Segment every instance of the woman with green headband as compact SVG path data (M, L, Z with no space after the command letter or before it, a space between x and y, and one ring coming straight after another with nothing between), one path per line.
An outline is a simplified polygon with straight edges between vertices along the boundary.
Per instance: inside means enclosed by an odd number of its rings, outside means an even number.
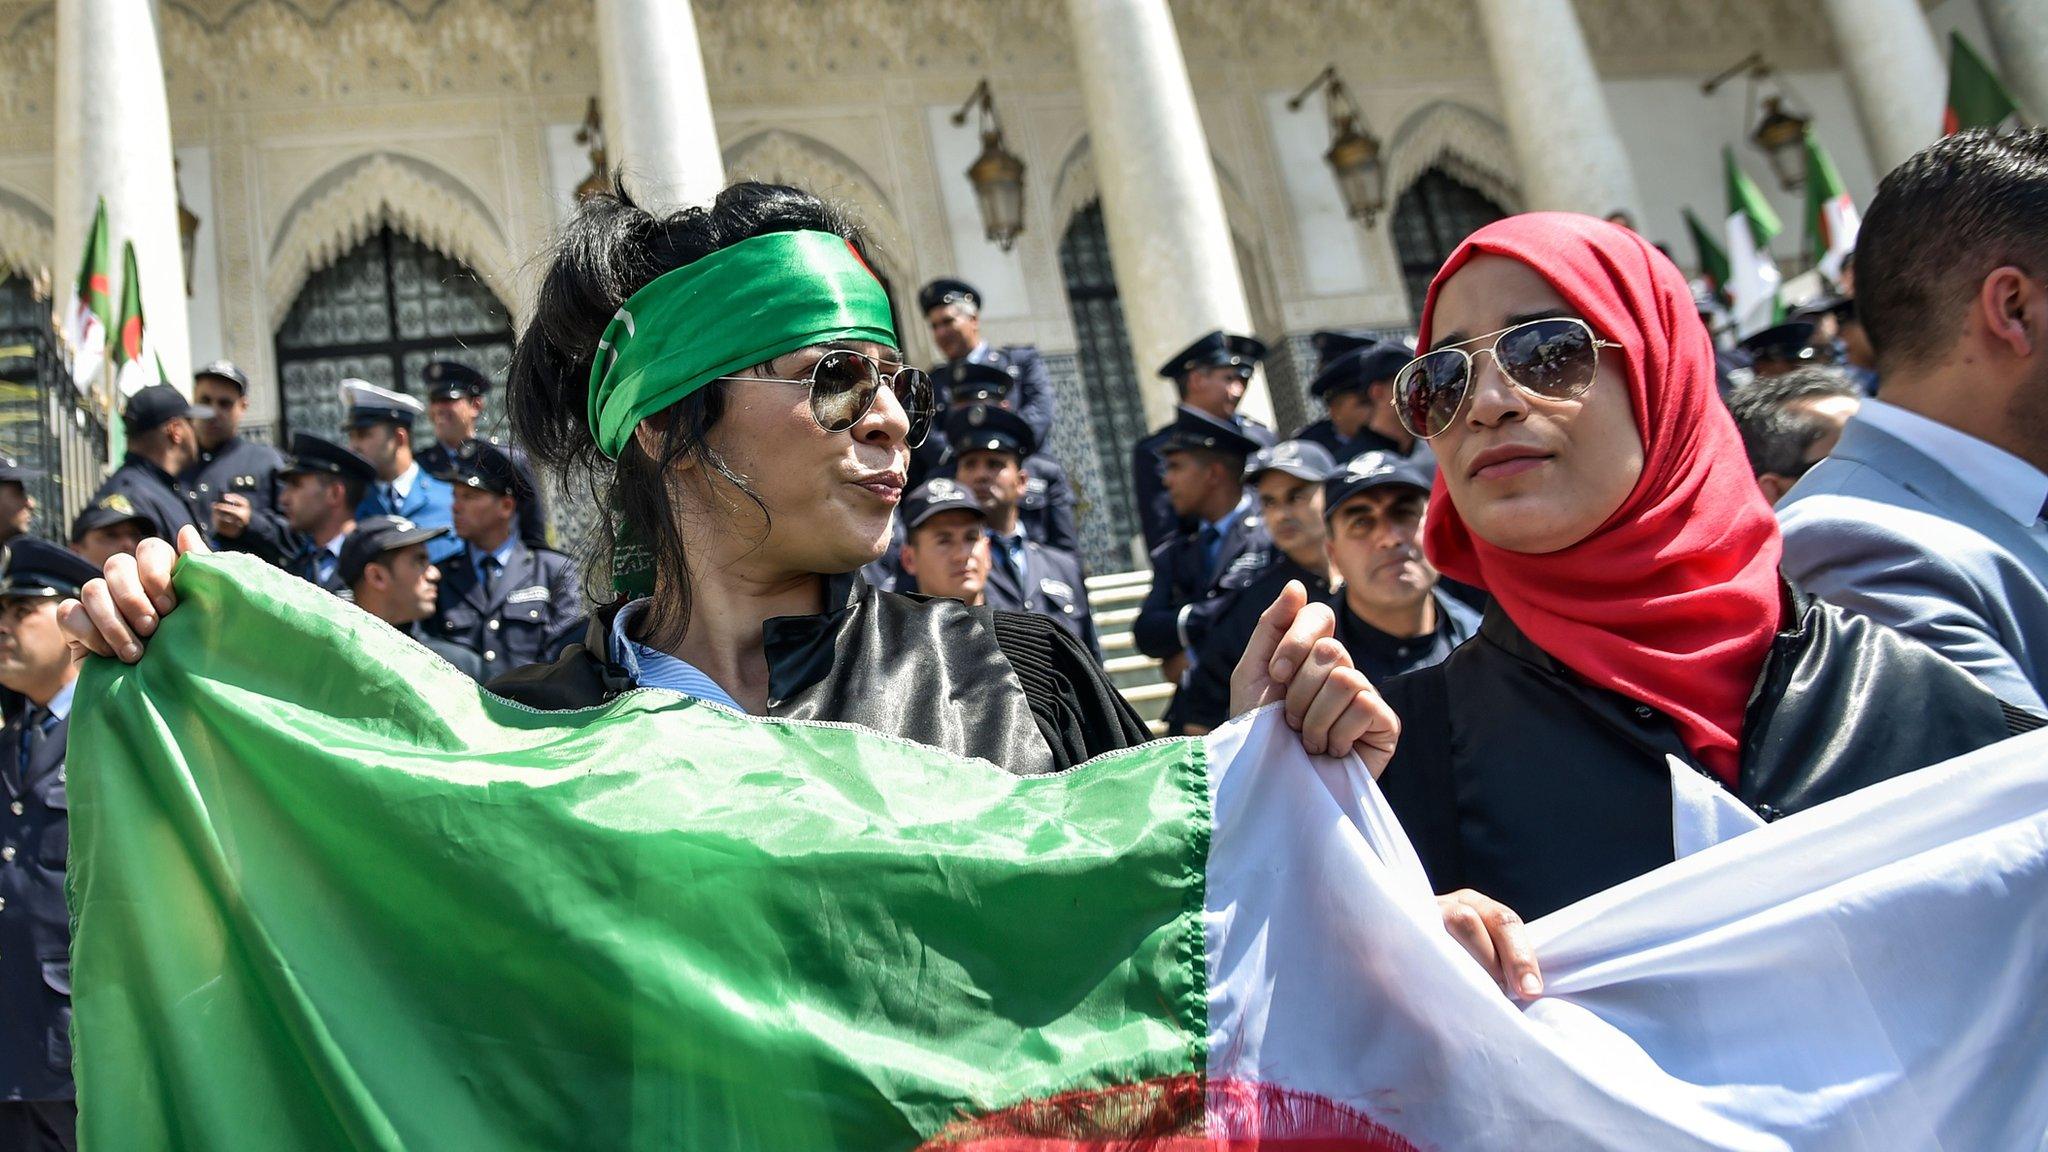
M933 417L929 382L903 362L886 293L864 258L858 230L826 203L795 189L742 182L708 206L657 217L618 193L589 199L567 225L515 354L507 391L515 435L536 458L600 497L606 523L587 573L617 596L559 661L502 676L490 689L536 708L590 707L633 687L664 687L753 714L849 722L1028 773L1056 771L1149 736L1091 656L1050 619L875 591L857 573L885 550L910 455ZM1330 613L1295 599L1279 603L1233 679L1233 712L1281 698L1310 752L1359 750L1377 769L1390 756L1397 724L1331 636ZM64 617L82 646L130 660L169 602L170 549L160 547L110 566Z

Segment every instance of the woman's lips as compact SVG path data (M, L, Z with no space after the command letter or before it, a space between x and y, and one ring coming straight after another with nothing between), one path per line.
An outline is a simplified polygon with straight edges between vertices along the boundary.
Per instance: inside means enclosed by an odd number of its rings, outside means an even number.
M854 481L855 486L860 487L885 503L893 505L899 503L903 496L904 480L899 476L883 474Z
M1537 456L1520 456L1480 467L1473 474L1474 478L1483 479L1505 479L1525 473L1546 462L1549 457Z

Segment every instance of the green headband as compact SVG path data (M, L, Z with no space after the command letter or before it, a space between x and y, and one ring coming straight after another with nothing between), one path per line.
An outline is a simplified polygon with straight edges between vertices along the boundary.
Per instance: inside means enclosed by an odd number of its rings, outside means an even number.
M631 296L604 331L591 371L587 417L598 447L607 458L617 459L642 419L671 406L715 380L805 347L841 340L873 341L898 348L889 300L878 279L843 236L821 231L763 233L657 277Z

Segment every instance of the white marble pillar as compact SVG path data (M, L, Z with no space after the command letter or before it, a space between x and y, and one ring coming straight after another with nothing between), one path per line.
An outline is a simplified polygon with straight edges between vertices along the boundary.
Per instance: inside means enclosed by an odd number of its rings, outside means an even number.
M1853 95L1872 164L1880 176L1934 141L1940 134L1947 93L1947 67L1919 0L1823 0L1841 69Z
M608 159L625 174L628 189L643 205L669 207L708 204L726 183L691 0L596 0L596 26L602 70L603 117Z
M1977 46L1980 51L1991 50L2007 86L2029 120L2038 124L2048 119L2048 11L2039 0L1979 0L1979 6L1993 44ZM1942 52L1947 52L1946 45L1939 45Z
M1166 0L1068 0L1090 136L1090 153L1100 192L1115 275L1138 373L1149 384L1144 395L1146 413L1155 425L1170 420L1176 397L1172 383L1154 376L1157 365L1213 328L1250 335L1251 319L1217 179L1189 77ZM1243 414L1271 424L1272 407L1261 376L1255 379L1240 408Z
M143 310L149 335L173 384L190 389L190 344L171 137L155 10L152 0L65 0L57 5L57 70L54 295L59 310L68 313L87 237L100 197L107 202L114 307L118 311L122 290L122 243L131 239L136 247Z
M1615 128L1572 0L1478 0L1480 21L1517 160L1525 206L1532 210L1560 210L1603 216L1620 209L1642 219L1641 198L1625 147Z

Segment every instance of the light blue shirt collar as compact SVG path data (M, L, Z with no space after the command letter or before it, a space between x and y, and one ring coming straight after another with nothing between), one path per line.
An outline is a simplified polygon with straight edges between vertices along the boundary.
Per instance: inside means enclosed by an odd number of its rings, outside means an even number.
M1209 523L1219 536L1227 536L1230 525L1248 512L1252 505L1252 497L1248 492L1241 496L1240 502L1230 511L1223 516Z
M74 698L77 681L75 677L52 697L47 709L51 714L60 719L67 718Z
M473 545L467 545L472 563L481 574L483 557L489 555L496 560L501 573L508 568L513 549L518 539L517 535L508 533L507 539L496 549L487 553Z
M631 621L651 604L651 598L641 598L628 603L616 614L610 633L610 649L613 662L623 667L636 686L666 689L696 699L742 712L747 711L713 680L699 669L671 654L641 644L629 638L628 629Z

